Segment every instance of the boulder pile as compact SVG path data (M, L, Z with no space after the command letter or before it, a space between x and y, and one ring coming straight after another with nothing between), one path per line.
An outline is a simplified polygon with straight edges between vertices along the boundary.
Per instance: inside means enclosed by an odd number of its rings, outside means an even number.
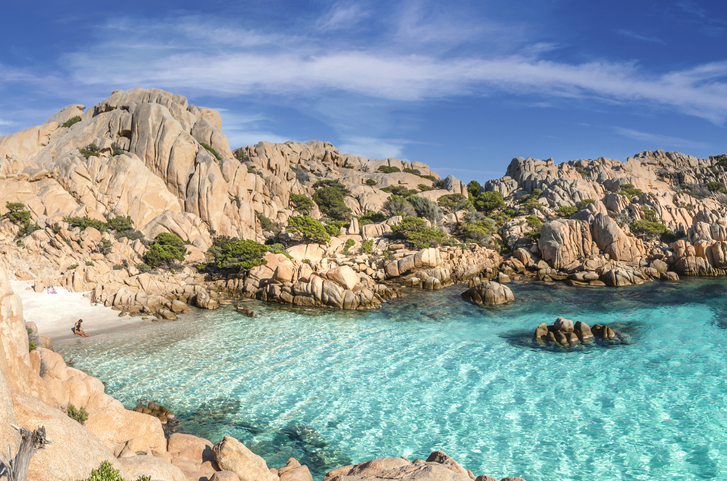
M629 343L628 335L615 331L607 325L596 324L592 327L581 321L574 322L571 320L563 317L559 317L554 324L549 326L545 323L541 323L536 329L534 334L533 341L540 345L552 345L566 347L572 347L578 345L582 345L591 344L597 341L610 344Z
M511 290L506 286L495 281L485 281L471 287L466 291L462 293L462 297L475 304L503 304L514 300L514 296Z

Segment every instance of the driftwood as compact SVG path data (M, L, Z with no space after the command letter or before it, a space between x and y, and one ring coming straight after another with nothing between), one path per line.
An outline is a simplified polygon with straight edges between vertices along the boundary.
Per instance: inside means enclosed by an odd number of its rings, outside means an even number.
M9 457L2 456L0 463L0 478L6 476L8 481L26 481L28 468L31 460L33 456L38 450L43 449L46 445L51 444L51 441L46 439L45 427L40 427L31 433L27 428L15 426L16 425L10 425L21 434L21 444L15 457L13 459L12 448L9 449Z

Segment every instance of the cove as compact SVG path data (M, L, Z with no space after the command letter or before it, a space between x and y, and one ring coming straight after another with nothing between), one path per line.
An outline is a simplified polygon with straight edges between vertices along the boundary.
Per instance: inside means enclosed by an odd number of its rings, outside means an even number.
M75 366L105 381L108 392L129 408L151 399L170 408L181 419L181 431L219 441L223 435L235 436L273 465L283 465L291 455L310 467L316 480L332 468L385 456L426 457L433 449L443 450L468 469L496 476L517 475L529 480L687 480L720 478L727 470L727 280L703 279L668 283L659 282L619 289L591 289L539 283L510 283L516 300L508 305L491 308L473 306L459 296L466 286L458 285L432 292L415 290L372 311L305 310L251 302L245 304L259 315L249 319L229 307L213 311L198 311L180 321L162 323L90 338L66 341L55 346ZM588 347L567 351L539 349L528 342L539 322L552 323L559 315L589 323L614 323L633 340L628 345Z

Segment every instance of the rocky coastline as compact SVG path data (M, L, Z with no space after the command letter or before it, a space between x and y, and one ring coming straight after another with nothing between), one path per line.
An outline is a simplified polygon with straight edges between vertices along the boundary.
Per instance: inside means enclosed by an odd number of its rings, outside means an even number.
M161 410L129 411L104 392L102 382L66 365L34 327L24 325L20 303L9 287L9 279L32 281L36 293L54 285L86 294L90 301L130 315L172 320L194 308L211 309L245 298L308 307L342 309L372 309L412 288L435 290L454 283L470 284L462 296L476 304L503 304L517 299L505 284L513 280L563 282L575 287L615 288L653 281L677 281L684 276L727 276L727 156L700 159L675 152L643 152L622 162L604 158L555 164L553 160L514 158L503 178L466 184L451 176L443 179L424 164L393 159L369 159L340 153L333 145L320 141L259 144L231 150L217 111L192 105L184 97L153 89L117 91L95 106L70 105L52 116L45 124L0 138L0 290L2 297L0 432L17 447L17 433L6 428L9 422L46 425L50 431L88 446L89 457L72 466L65 462L75 445L39 453L31 479L82 479L106 460L132 478L145 473L162 480L311 479L295 459L273 471L232 437L219 444L181 434L164 437ZM325 479L476 479L446 455L433 453L427 461L386 458L333 471ZM559 322L539 325L534 342L564 346L588 342L594 335L605 341L623 340L608 327ZM89 412L86 426L72 424L62 412L70 403ZM37 346L28 352L28 326Z

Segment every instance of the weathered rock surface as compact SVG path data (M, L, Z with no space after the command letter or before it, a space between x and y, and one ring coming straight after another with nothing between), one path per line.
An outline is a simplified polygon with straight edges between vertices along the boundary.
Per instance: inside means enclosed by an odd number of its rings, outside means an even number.
M511 290L506 286L494 281L486 281L470 288L462 294L462 297L476 304L503 304L515 300Z
M225 435L224 440L213 446L214 457L220 469L233 472L238 476L241 481L278 481L278 476L271 473L263 459L259 456L253 453L241 443L234 438Z

